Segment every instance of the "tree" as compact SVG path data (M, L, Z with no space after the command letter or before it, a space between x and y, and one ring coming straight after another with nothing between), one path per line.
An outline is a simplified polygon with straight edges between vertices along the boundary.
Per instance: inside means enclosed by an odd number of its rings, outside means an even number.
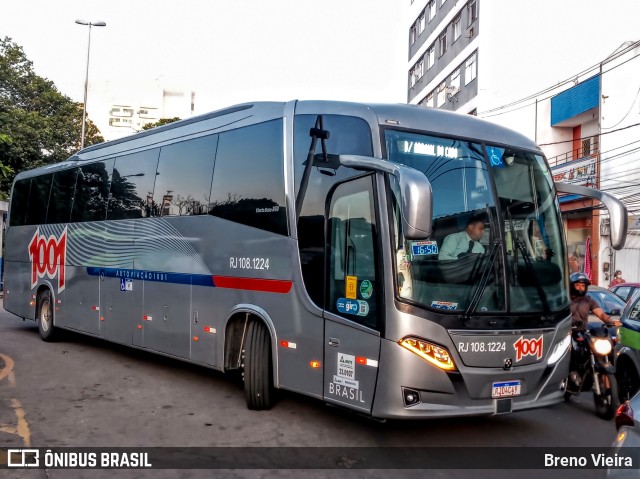
M60 93L52 81L39 76L34 72L32 62L28 60L21 46L13 42L8 36L0 40L0 200L8 197L15 174L21 171L65 160L80 148L80 141L83 105ZM104 141L98 129L91 121L87 120L85 146Z
M178 117L174 117L172 118L163 118L153 123L148 123L144 125L143 124L142 130L149 130L156 127L172 123L176 121L182 120Z

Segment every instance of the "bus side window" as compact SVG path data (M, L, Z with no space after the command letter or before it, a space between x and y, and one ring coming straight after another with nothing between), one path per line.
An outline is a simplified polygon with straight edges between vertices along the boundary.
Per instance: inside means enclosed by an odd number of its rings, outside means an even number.
M26 224L26 220L31 182L31 178L16 181L11 195L11 199L9 221L11 226L18 226Z
M219 137L212 182L209 214L231 221L282 235L288 235L285 196L282 132L283 124L282 119L278 119L221 133Z
M328 168L314 167L311 171L297 226L298 242L302 273L305 287L313 302L321 308L324 303L325 292L324 273L325 258L324 243L324 228L325 206L328 193L334 185L346 179L361 174L353 169L341 167L334 171ZM366 121L361 118L339 115L330 115L304 114L295 116L294 127L294 151L295 195L299 194L310 147L313 139L309 134L321 115L323 122L323 128L331 133L325 143L328 154L336 155L343 154L351 154L369 156L373 156L373 145L370 127ZM314 153L317 155L322 153L322 141L317 141Z
M375 329L378 325L377 310L378 289L376 257L377 234L374 209L372 174L338 185L332 195L328 216L328 245L329 257L328 288L329 292L327 310L354 321Z
M70 220L73 201L77 174L79 168L74 168L54 173L51 197L49 204L46 223L50 224L57 223L68 223Z
M151 216L154 207L153 200L153 195L159 155L159 147L124 156L118 157L115 162L111 182L107 216L108 220L143 218Z
M85 165L79 169L76 184L71 217L71 222L100 221L104 221L106 217L107 205L109 194L110 181L114 163L114 159L111 159Z
M26 223L31 225L44 224L46 220L50 193L53 175L50 174L32 178L32 183L29 198L29 204L27 212Z
M210 193L214 162L217 145L217 135L210 135L161 147L154 196L154 207L150 216L175 216L208 214Z

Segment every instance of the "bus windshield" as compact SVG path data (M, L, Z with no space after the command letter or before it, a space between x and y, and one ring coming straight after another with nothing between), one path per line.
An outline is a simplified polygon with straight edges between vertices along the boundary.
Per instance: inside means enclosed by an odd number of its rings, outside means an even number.
M388 129L385 134L388 159L422 171L431 182L433 193L433 228L431 237L423 241L408 240L403 236L399 212L399 191L393 180L391 184L394 198L394 239L396 254L396 272L398 297L428 308L467 314L504 312L533 313L549 313L566 306L567 300L563 263L565 257L558 205L552 186L552 179L541 155L464 140L439 137Z

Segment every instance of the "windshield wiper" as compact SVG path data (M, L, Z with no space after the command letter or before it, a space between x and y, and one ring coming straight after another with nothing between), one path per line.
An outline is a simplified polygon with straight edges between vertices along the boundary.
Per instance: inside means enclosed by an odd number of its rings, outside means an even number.
M498 255L500 248L497 247L503 243L500 238L496 238L492 245L489 257L483 269L481 278L479 283L475 290L470 303L468 307L463 315L464 319L469 319L472 314L474 314L485 290L487 286L491 271Z
M315 126L311 128L309 133L312 139L309 149L301 183L296 200L296 219L299 219L303 201L307 188L311 171L314 165L314 159L316 147L319 138L321 142L322 156L325 162L328 163L328 157L326 144L326 140L329 139L330 135L329 131L323 129L323 119L322 115L318 115Z

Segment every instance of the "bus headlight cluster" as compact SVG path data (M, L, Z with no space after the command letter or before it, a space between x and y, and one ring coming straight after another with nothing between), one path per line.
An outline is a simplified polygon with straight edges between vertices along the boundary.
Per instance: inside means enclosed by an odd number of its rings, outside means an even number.
M421 357L421 358L443 370L448 371L453 371L457 369L447 349L424 340L410 337L398 341L400 345L405 348Z
M570 345L571 339L571 334L567 334L567 336L558 342L555 346L549 358L548 364L551 365L556 363L564 354L568 349Z

